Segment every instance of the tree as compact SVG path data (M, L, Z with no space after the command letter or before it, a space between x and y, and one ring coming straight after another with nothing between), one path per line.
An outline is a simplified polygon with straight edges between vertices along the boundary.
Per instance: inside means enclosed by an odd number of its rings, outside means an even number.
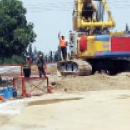
M126 22L126 27L125 31L128 32L129 32L129 27L127 23Z
M33 23L27 23L26 17L25 15L27 11L26 12L26 8L23 7L23 3L21 1L15 0L0 0L0 50L0 57L3 57L10 58L14 55L18 55L18 56L22 55L23 52L25 52L29 44L34 42L36 37L36 35L34 31L33 32L33 27L34 27Z
M32 62L33 60L33 53L32 48L32 44L30 44L28 48L28 56L30 56L31 60Z
M37 57L38 53L36 47L34 47L33 54L33 61L36 62L37 61Z

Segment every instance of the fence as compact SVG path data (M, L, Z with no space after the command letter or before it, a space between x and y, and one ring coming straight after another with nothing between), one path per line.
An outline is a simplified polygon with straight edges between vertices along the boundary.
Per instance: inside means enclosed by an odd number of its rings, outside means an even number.
M0 74L2 81L1 79L0 86L0 90L2 90L9 86L13 86L16 90L17 92L17 96L19 97L24 96L24 97L28 96L39 95L45 94L47 92L52 92L50 91L49 90L49 80L47 76L40 78L35 75L30 76L32 77L28 77L28 78L23 76L23 69L22 65L0 65Z
M22 65L12 65L8 64L10 65L0 65L0 88L3 87L5 87L13 85L13 81L12 83L13 80L13 77L16 76L22 76L23 75L22 72Z
M23 77L14 77L13 80L13 85L14 87L17 91L18 96L28 97L29 96L37 96L42 95L50 91L48 91L49 87L49 81L47 76L44 77L40 77L42 78L36 77L27 77L29 78Z

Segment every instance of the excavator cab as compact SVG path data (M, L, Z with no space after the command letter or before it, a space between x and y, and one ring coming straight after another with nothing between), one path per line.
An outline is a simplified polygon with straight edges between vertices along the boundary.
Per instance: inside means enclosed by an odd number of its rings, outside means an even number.
M84 21L88 22L92 21L96 21L96 18L95 20L93 15L95 14L93 13L96 12L96 8L92 1L93 0L84 0L83 2L81 16L83 17Z

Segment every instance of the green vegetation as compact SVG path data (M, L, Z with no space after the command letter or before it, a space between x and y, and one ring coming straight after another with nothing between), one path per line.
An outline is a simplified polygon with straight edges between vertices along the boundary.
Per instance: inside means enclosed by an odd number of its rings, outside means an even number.
M26 19L26 8L23 7L23 3L21 1L15 0L1 0L0 3L0 64L7 64L7 63L11 64L18 63L24 63L23 56L27 49L27 47L35 41L36 35L34 31L33 32L33 27L34 27L33 23L28 23Z
M23 57L15 55L14 55L10 58L3 57L5 58L0 58L0 64L25 64L26 61L25 61Z

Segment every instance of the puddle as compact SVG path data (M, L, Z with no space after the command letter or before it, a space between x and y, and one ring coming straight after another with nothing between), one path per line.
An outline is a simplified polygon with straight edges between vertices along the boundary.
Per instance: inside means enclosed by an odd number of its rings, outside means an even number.
M84 99L80 97L74 97L76 98L72 98L60 99L52 99L42 100L32 101L28 103L28 106L37 105L43 105L56 103L66 101L79 100Z

